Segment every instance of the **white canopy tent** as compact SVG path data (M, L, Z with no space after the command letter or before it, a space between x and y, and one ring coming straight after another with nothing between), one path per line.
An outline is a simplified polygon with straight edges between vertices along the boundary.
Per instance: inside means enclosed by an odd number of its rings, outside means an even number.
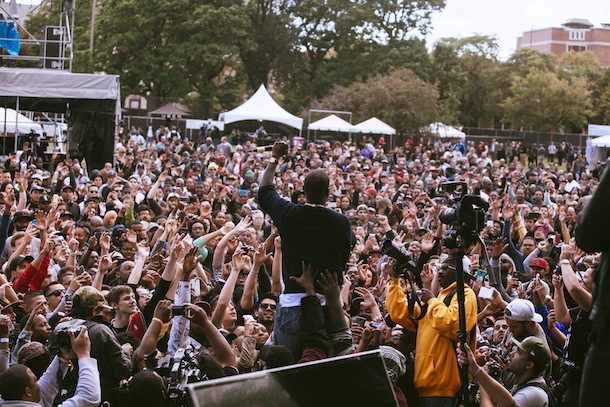
M23 115L18 113L13 109L0 107L0 132L7 134L26 134L32 131L38 134L42 134L43 130L42 126Z
M610 135L605 135L591 140L591 144L595 147L601 147L610 148Z
M257 91L246 102L234 109L219 115L219 121L223 121L226 124L240 121L251 120L264 120L281 123L297 129L301 132L303 123L303 119L297 116L291 114L282 108L270 95L264 85L261 85Z
M376 117L373 117L356 125L352 127L352 133L362 133L375 134L394 135L396 134L396 130L387 124Z
M309 130L324 131L344 132L351 133L353 126L348 122L344 120L333 114L317 121L310 123L308 127Z
M441 122L435 122L437 123L432 123L428 126L423 131L442 138L465 139L466 135L465 133L454 127L445 124Z

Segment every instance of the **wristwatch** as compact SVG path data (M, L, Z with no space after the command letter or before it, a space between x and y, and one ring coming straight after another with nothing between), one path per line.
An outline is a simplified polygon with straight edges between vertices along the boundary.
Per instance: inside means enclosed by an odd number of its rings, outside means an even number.
M277 163L277 159L274 157L272 157L268 159L269 164L273 164L276 165Z

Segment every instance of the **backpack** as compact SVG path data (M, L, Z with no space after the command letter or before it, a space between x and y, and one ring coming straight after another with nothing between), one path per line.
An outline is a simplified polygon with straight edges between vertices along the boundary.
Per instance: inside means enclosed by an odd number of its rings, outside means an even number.
M561 407L562 405L561 401L551 392L549 388L546 384L538 383L529 383L529 382L524 385L518 387L516 392L515 393L524 388L530 386L537 387L544 390L546 392L548 399L548 406L551 407Z

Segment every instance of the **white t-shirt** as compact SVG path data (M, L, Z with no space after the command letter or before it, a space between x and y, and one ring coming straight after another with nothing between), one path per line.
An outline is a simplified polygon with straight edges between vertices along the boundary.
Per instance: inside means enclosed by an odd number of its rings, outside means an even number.
M519 407L548 407L549 403L547 394L545 390L536 386L530 385L522 388L513 395L513 398ZM538 383L547 385L542 377L537 377L527 382L530 383ZM513 391L518 387L514 386Z

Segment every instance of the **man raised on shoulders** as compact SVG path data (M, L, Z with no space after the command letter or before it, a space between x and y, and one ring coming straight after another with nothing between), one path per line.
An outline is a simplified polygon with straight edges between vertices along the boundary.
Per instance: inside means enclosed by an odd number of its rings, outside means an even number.
M343 273L349 256L351 245L351 229L349 219L344 215L327 208L326 204L329 194L329 178L325 171L320 169L312 171L305 177L304 190L308 202L303 205L293 203L278 195L273 184L274 176L278 163L288 151L288 144L284 142L275 142L272 151L272 155L263 174L259 191L259 201L262 209L270 215L281 236L282 258L282 278L284 290L280 298L275 322L274 343L287 346L298 360L301 355L301 342L303 337L300 326L300 303L305 294L301 286L289 278L301 276L303 263L312 264L318 269L327 269L335 273L337 281L341 282Z

